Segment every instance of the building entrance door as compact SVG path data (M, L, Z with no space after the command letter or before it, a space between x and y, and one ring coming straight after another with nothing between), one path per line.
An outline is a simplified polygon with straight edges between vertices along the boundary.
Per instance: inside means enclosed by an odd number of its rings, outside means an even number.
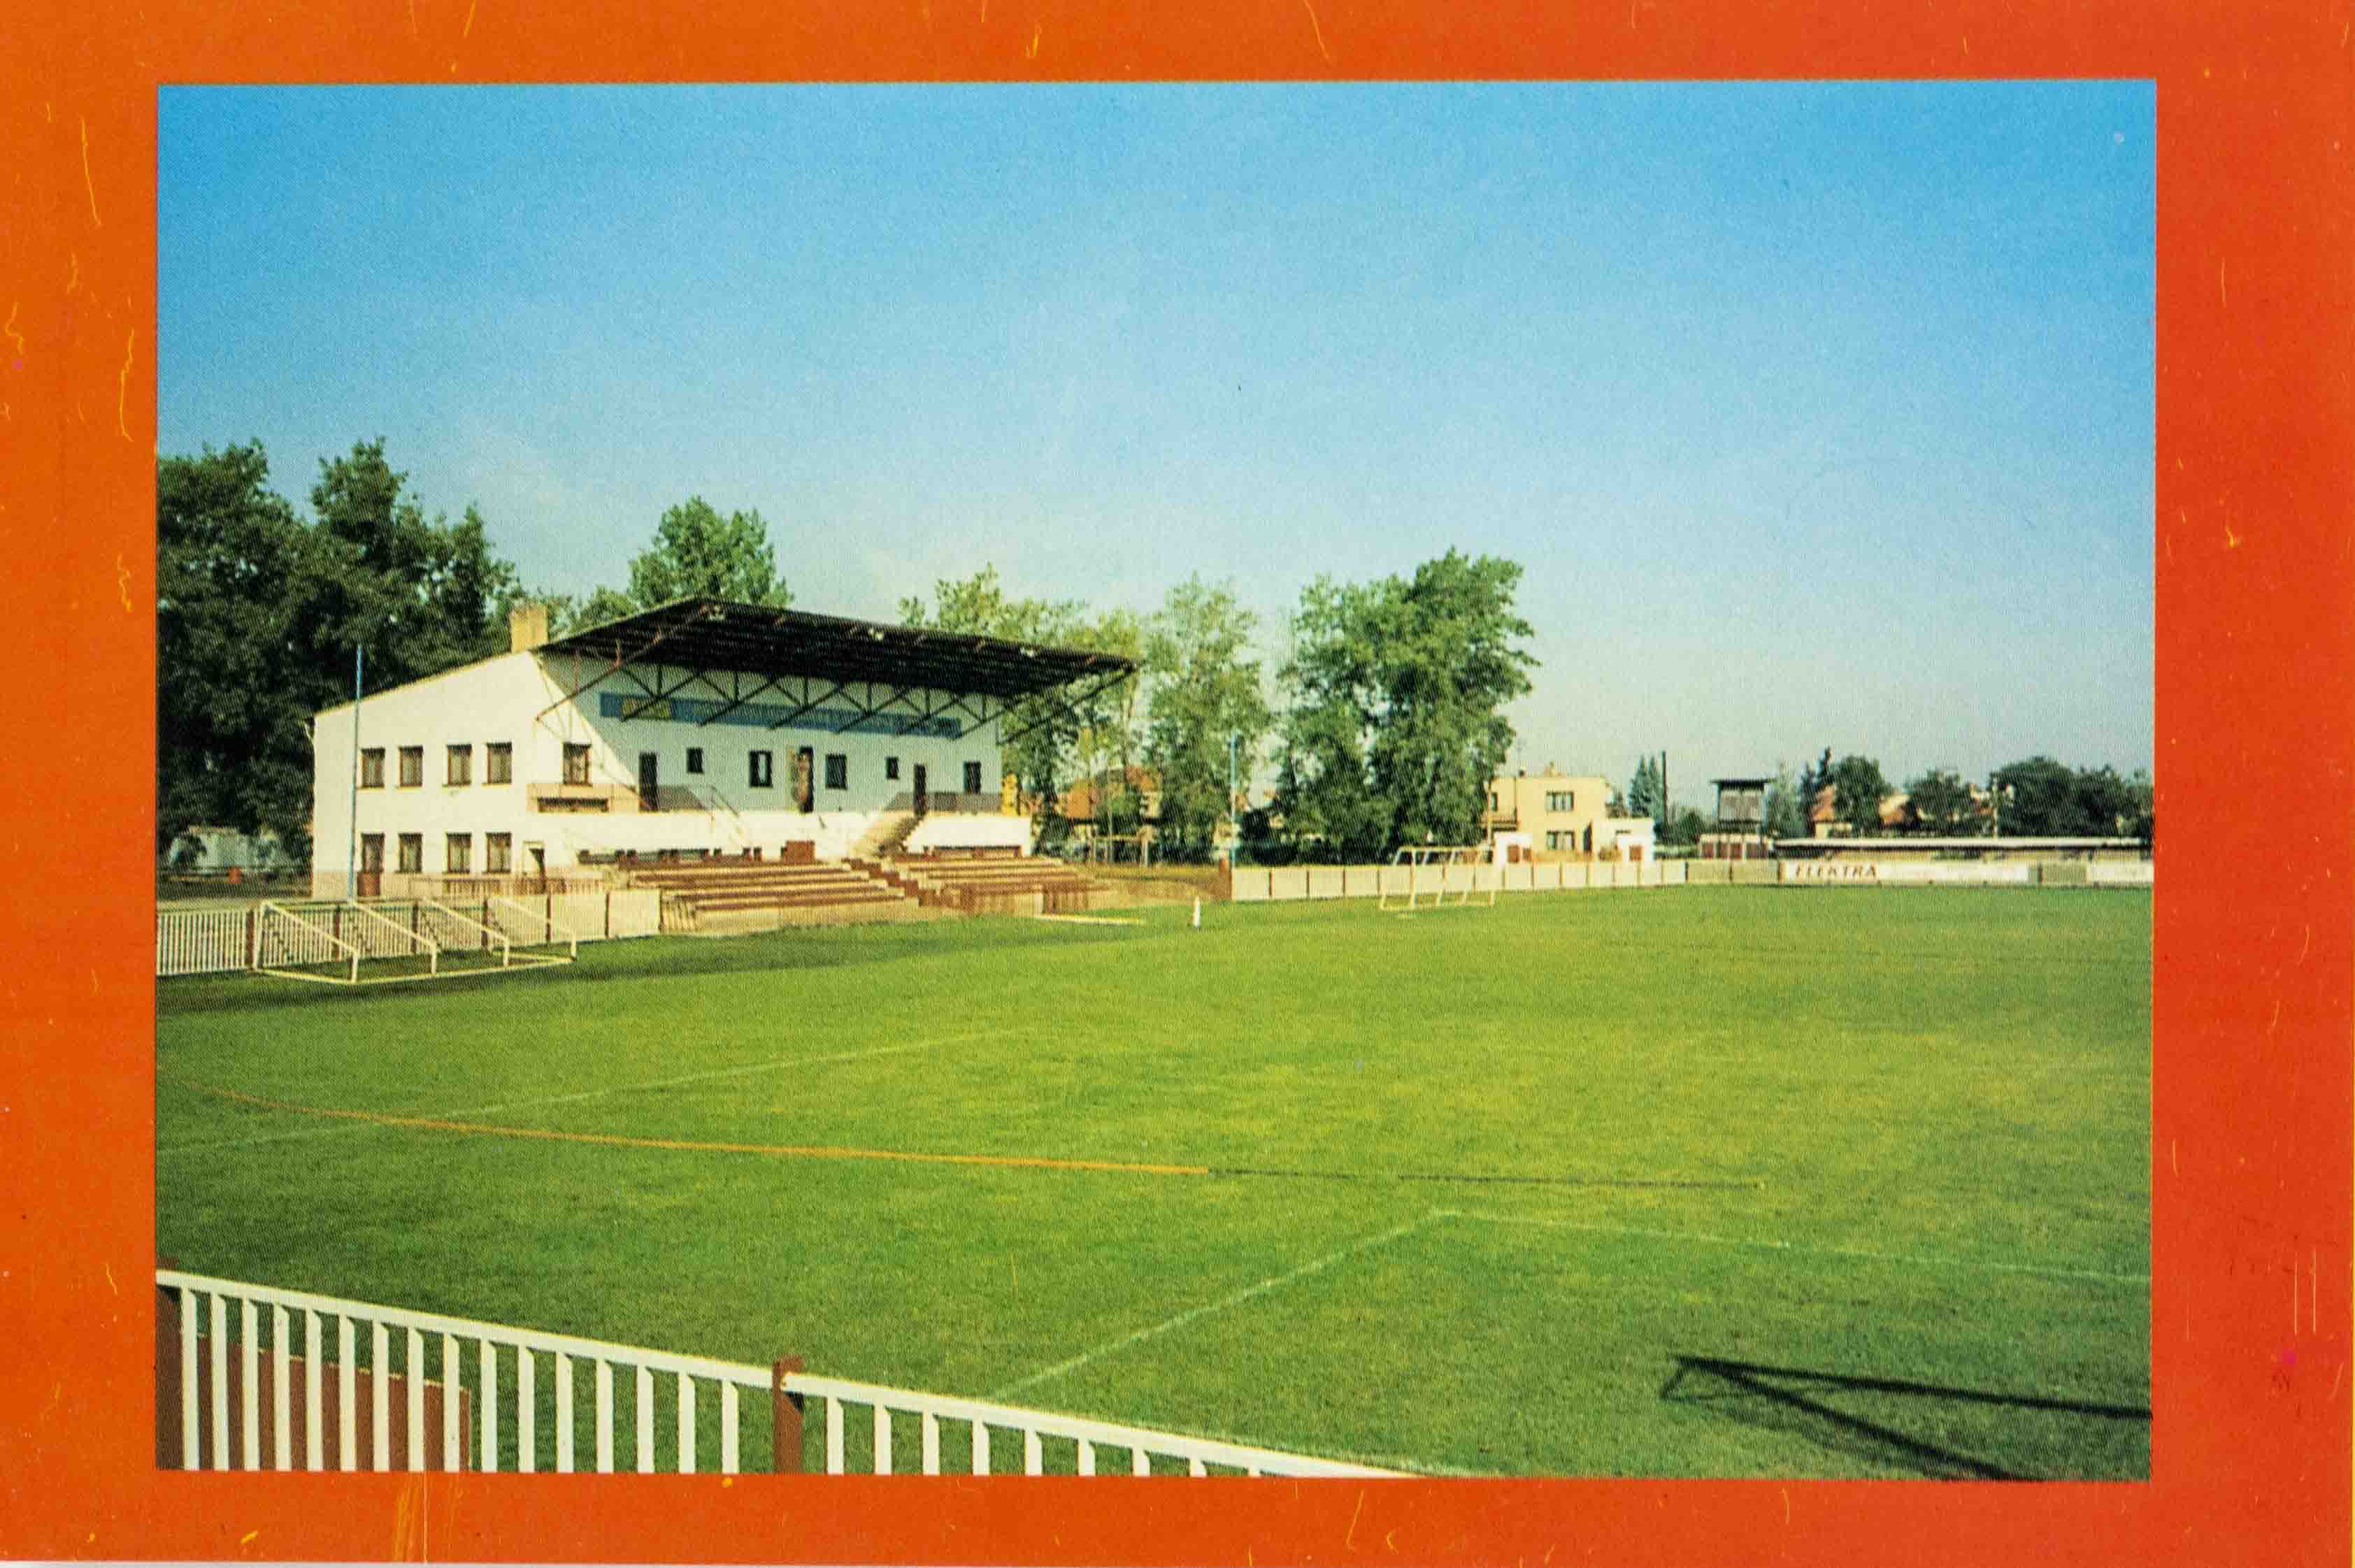
M802 747L794 753L793 776L794 799L797 811L807 813L814 810L814 752L812 747Z
M927 768L922 764L914 764L912 771L912 809L915 816L922 818L929 808Z
M658 754L642 751L638 758L638 787L639 807L642 811L650 812L659 810Z

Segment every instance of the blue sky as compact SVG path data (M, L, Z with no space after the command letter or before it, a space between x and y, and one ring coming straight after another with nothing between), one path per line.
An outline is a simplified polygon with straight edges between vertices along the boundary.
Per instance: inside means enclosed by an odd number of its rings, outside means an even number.
M165 89L159 111L159 440L167 454L260 438L281 491L304 505L320 461L378 435L429 513L476 505L527 582L575 591L622 581L664 508L691 494L763 514L799 607L888 620L903 595L994 563L1013 591L1147 609L1188 572L1228 581L1260 615L1271 669L1305 583L1402 572L1452 546L1520 561L1538 689L1514 708L1521 763L1627 778L1640 754L1667 750L1677 797L1705 804L1705 779L1860 751L1897 779L1939 765L1974 775L2040 750L2077 765L2151 763L2154 97L2147 82L1996 84Z

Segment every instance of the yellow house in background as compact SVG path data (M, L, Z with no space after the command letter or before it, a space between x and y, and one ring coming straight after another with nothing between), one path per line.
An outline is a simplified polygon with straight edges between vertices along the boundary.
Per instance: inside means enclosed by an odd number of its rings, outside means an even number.
M1488 838L1500 843L1518 846L1537 859L1590 858L1614 849L1624 859L1646 859L1652 854L1653 825L1649 819L1610 816L1611 782L1602 776L1563 774L1550 765L1544 772L1500 775L1491 780L1485 824Z

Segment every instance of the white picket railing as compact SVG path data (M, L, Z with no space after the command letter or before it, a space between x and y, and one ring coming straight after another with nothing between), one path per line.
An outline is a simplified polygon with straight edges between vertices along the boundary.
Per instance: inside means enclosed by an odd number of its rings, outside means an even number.
M771 1397L774 1433L784 1439L783 1470L800 1469L801 1408L820 1402L826 1472L845 1473L855 1407L868 1411L864 1468L891 1473L900 1415L916 1422L911 1454L922 1474L990 1474L996 1434L1020 1444L1022 1474L1043 1474L1053 1445L1059 1469L1066 1447L1079 1475L1095 1475L1103 1450L1125 1451L1128 1473L1378 1477L1400 1472L1057 1414L805 1374L785 1361L768 1369L160 1269L155 1279L176 1308L177 1458L184 1469L537 1469L544 1455L559 1472L616 1470L624 1446L635 1471L694 1472L706 1411L717 1416L716 1459L723 1474L741 1469L744 1391ZM965 1427L965 1443L943 1442L943 1423ZM629 1425L622 1424L616 1380L629 1391ZM539 1397L543 1361L551 1399Z
M365 901L296 900L212 908L158 908L156 923L156 975L163 978L261 969L295 969L397 956L425 956L433 951L476 949L498 953L503 966L517 963L515 949L561 945L576 959L582 941L656 934L660 919L657 891L487 897L452 904L410 896Z
M245 906L221 908L158 910L156 935L156 974L158 978L243 969L252 966L253 914Z
M789 1391L824 1403L823 1427L826 1472L845 1474L848 1437L858 1426L845 1406L868 1410L868 1469L890 1475L896 1465L897 1415L916 1421L920 1474L987 1475L993 1472L993 1436L1004 1432L1020 1439L1022 1475L1043 1475L1050 1444L1070 1446L1078 1475L1095 1476L1101 1449L1125 1450L1128 1474L1154 1475L1156 1458L1184 1466L1186 1474L1201 1478L1217 1469L1252 1476L1315 1477L1393 1477L1400 1472L1249 1446L944 1395L916 1393L794 1372L786 1378ZM967 1426L967 1443L943 1442L943 1422Z
M551 908L537 909L506 896L492 895L484 899L485 921L506 927L510 939L523 939L527 946L566 945L570 955L577 959L581 936L556 922Z

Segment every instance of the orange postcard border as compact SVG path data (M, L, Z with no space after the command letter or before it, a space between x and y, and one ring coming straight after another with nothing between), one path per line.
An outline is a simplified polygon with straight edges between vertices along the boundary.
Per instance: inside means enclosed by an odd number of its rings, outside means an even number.
M2047 1562L2346 1562L2350 1552L2350 472L2355 472L2350 3L1645 0L1460 7L1444 0L1288 0L1148 7L1135 0L915 0L868 7L735 0L398 0L278 8L97 0L37 10L0 54L9 225L0 239L0 603L20 654L18 779L8 821L0 1064L0 1553L23 1556L1110 1563ZM2152 79L2158 124L2156 767L2162 827L2155 924L2153 1478L2146 1484L1487 1481L1266 1483L787 1478L183 1476L152 1468L153 981L144 959L151 900L155 102L159 83L250 81L1930 79Z

